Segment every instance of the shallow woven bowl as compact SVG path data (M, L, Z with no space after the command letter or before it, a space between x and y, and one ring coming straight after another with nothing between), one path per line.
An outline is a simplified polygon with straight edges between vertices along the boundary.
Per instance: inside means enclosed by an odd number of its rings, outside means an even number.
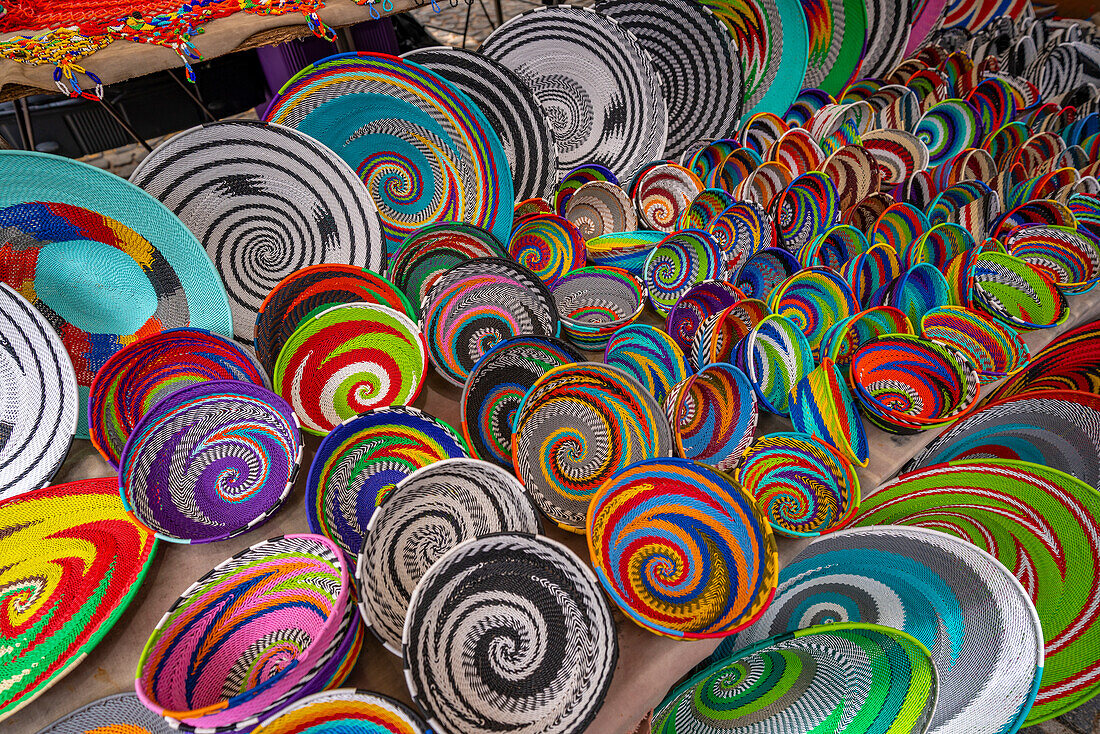
M853 516L860 504L860 485L852 463L832 447L816 439L808 433L786 432L769 434L757 440L745 451L743 459L736 472L736 478L755 498L763 514L776 532L793 537L813 537L837 529Z
M977 371L961 353L937 343L914 336L893 335L878 337L867 342L854 353L850 363L850 374L855 393L867 416L884 431L905 434L944 425L964 415L976 406L980 393L980 382Z
M776 247L765 247L755 252L744 261L733 281L734 285L742 291L746 297L767 300L774 289L792 275L800 270L801 266L795 256L786 250Z
M750 382L743 372L732 364L717 363L706 366L672 388L666 398L664 407L671 426L675 451L678 456L710 465L726 471L733 469L752 440L758 421L757 399Z
M321 536L304 534L275 537L257 544L224 561L192 585L173 604L154 629L138 661L135 686L142 703L182 728L226 731L251 728L267 712L294 699L308 681L304 678L321 663L347 612L351 583L343 554L333 542Z
M921 334L926 338L943 343L963 352L980 370L981 381L985 384L1015 373L1030 362L1030 350L1015 330L983 312L964 307L948 306L929 311L921 321Z
M755 390L761 407L770 412L781 415L788 415L790 394L801 379L813 369L814 361L813 352L808 341L796 324L783 316L771 315L761 320L735 348L735 364L747 375Z
M640 281L626 270L602 267L587 267L571 272L559 279L550 289L556 304L564 333L570 341L583 349L594 351L602 349L617 330L635 322L644 311L646 300L646 290Z
M643 277L646 260L651 252L668 234L661 231L640 230L632 232L622 232L602 235L588 240L586 244L587 263L596 266L621 268L638 277Z
M913 326L903 312L895 308L887 306L875 306L862 311L836 323L827 330L822 340L820 352L821 359L829 358L838 364L846 364L854 352L869 339L879 336L896 333L909 334L915 333Z
M302 444L298 422L289 404L264 387L232 380L218 380L195 384L161 401L137 423L121 454L119 464L119 486L127 509L138 521L156 532L158 538L181 543L201 543L223 540L248 531L267 520L288 496L298 470Z

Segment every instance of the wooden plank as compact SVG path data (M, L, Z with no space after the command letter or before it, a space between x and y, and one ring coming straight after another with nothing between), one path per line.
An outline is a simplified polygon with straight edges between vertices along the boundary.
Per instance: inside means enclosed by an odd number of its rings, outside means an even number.
M240 12L229 17L214 20L204 26L205 32L194 38L194 44L205 60L236 51L284 42L312 34L302 13L290 13L280 16L269 16ZM183 62L176 53L166 48L149 44L118 41L84 59L84 66L107 84L167 69L182 68ZM0 101L6 101L33 94L58 91L53 78L53 66L33 66L9 60L0 60ZM356 4L350 0L331 0L319 14L323 21L334 28L345 27L373 19L369 6ZM375 7L380 14L387 15L403 12L429 3L418 0L391 0L394 9L388 13L383 13L381 0L377 0ZM4 34L4 40L13 37L30 33ZM83 88L92 84L86 79L80 81Z

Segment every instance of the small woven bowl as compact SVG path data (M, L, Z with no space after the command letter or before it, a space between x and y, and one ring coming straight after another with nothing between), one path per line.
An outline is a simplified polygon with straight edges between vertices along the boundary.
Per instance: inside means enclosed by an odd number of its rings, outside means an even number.
M904 313L910 324L919 324L924 315L929 311L936 308L953 305L951 294L948 283L940 270L928 263L918 263L896 279L885 292L885 304Z
M645 263L653 249L668 235L664 232L658 231L641 230L632 232L623 232L604 235L589 240L586 244L587 260L590 265L596 266L621 268L640 278L644 276Z
M569 199L565 206L564 215L577 229L586 241L600 236L617 232L635 231L638 226L637 215L631 198L618 185L605 181L591 181L580 186Z
M848 261L866 251L869 247L866 236L859 230L849 225L838 225L827 230L799 250L797 258L803 267L823 266L838 271Z
M1050 328L1064 322L1068 316L1068 304L1061 290L1037 266L1013 256L997 252L982 252L976 257L970 270L971 300L991 315L1019 330Z
M606 593L634 622L651 631L678 639L703 639L727 636L753 623L773 598L778 574L778 556L773 535L750 494L736 484L730 476L711 467L677 458L643 460L614 473L594 494L587 513L586 530L591 561Z
M431 734L429 727L413 710L403 704L384 695L360 689L340 688L322 691L297 700L290 706L262 723L252 734L376 734Z
M917 239L907 245L901 253L901 259L907 269L919 263L929 263L942 271L959 254L975 247L977 243L969 231L960 225L952 223L944 223L931 228Z
M1005 238L1004 244L1010 254L1034 265L1059 287L1063 293L1082 293L1092 288L1100 278L1100 243L1085 232L1074 228L1050 226L1029 226L1018 228Z
M693 370L685 355L672 338L655 326L644 324L634 324L617 331L607 343L603 358L605 364L618 368L635 378L658 403L663 403L669 390L689 376Z
M789 319L801 329L812 349L816 361L825 331L835 323L860 311L855 294L844 279L828 268L816 267L802 270L794 275L774 290L767 303L773 312Z
M573 223L561 216L552 213L530 217L517 226L512 233L507 250L512 258L535 274L549 287L560 277L574 269L583 266L586 260L585 238Z
M791 537L814 537L834 530L846 523L858 509L860 502L860 486L852 464L836 450L806 433L787 432L766 435L754 442L746 451L735 477L755 498L763 513L775 531Z
M786 250L776 247L767 247L756 251L746 259L738 271L733 281L735 286L743 292L746 297L766 300L777 286L801 269L796 257Z
M823 356L820 364L797 384L791 395L790 418L796 431L810 435L835 449L848 460L866 468L869 461L869 446L860 414L841 370L830 358Z
M332 541L320 536L304 534L275 537L257 544L224 561L192 585L173 604L154 629L138 661L135 686L140 701L181 729L211 731L249 730L265 715L299 696L310 672L318 669L337 634L349 605L351 582L344 556Z
M787 318L777 315L764 317L735 348L736 364L748 377L763 409L779 415L788 415L790 394L799 381L813 369L814 361L812 349L801 330Z
M732 362L735 347L753 328L772 312L764 302L758 299L744 298L706 319L697 331L691 345L690 354L691 364L698 370L710 364Z
M120 490L127 509L139 522L155 531L159 538L180 543L203 543L226 539L248 531L267 520L288 496L298 470L302 447L298 422L289 404L264 387L232 380L219 380L195 384L161 401L137 423L121 454L119 464Z
M708 365L673 387L665 399L664 407L671 426L675 452L680 457L728 471L733 469L752 440L758 421L757 398L746 375L732 364L719 363Z
M897 253L890 245L874 244L867 251L856 256L843 265L839 272L854 292L861 307L865 309L873 305L872 300L877 293L900 275L902 270Z
M616 331L636 321L645 309L646 290L638 279L625 270L601 267L585 267L571 272L558 280L551 289L565 335L574 345L590 351L600 351Z
M828 329L823 338L820 353L821 359L830 359L839 365L847 364L851 356L862 344L875 337L890 334L915 334L915 329L903 312L888 306L876 306L860 312L838 322Z
M911 433L944 425L966 414L976 406L980 393L980 381L977 371L961 353L937 343L916 336L892 335L877 337L864 344L853 354L850 365L850 374L856 394L868 417L883 430L900 434Z
M725 280L710 280L692 286L677 302L670 311L665 323L665 330L676 342L685 353L690 352L692 342L701 325L711 316L745 298L744 294L738 289Z
M694 285L701 282L718 278L724 272L724 255L720 247L710 235L701 230L681 230L666 237L649 255L645 263L644 279L650 302L656 311L666 317L678 300Z
M923 337L945 344L963 352L980 370L981 382L986 383L1011 375L1026 366L1030 360L1030 350L1015 330L982 312L959 306L945 306L927 312L920 323Z

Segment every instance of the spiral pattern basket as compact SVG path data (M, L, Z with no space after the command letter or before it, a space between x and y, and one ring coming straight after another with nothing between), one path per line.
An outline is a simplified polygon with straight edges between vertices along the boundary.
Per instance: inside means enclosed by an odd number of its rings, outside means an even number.
M391 281L407 298L412 305L414 314L419 316L421 306L438 277L455 266L472 259L485 258L502 258L507 256L507 250L492 233L473 225L457 222L443 222L422 227L411 233L391 259L389 270Z
M293 332L307 319L328 307L346 303L371 303L388 307L413 319L416 313L409 299L388 280L368 270L350 265L324 263L303 268L290 274L277 284L261 305L256 319L254 344L257 358L268 374L272 374L280 352Z
M775 599L756 624L740 633L734 642L738 646L750 645L772 636L823 624L844 623L876 624L904 631L920 641L931 653L939 676L938 699L928 732L964 731L985 734L1015 731L1027 715L1043 671L1043 631L1029 595L1009 570L986 552L960 539L932 529L887 526L847 529L813 541L781 571Z
M220 276L194 236L172 212L146 192L116 176L89 165L51 155L18 151L0 151L0 169L7 184L0 185L0 225L6 233L6 244L0 248L0 279L26 298L57 329L73 363L81 399L76 437L87 438L86 398L93 376L111 355L130 342L171 327L192 326L230 337L233 333L229 304ZM109 273L113 288L89 287ZM27 182L33 182L33 198L28 194ZM29 243L15 248L15 242Z
M559 279L551 289L563 330L571 342L583 349L595 351L603 348L612 335L634 323L642 315L646 302L646 290L637 278L624 270L596 267L588 267L575 270Z
M1100 492L1061 472L1025 462L1006 460L981 460L937 465L901 476L865 499L853 524L861 526L892 524L933 528L958 536L995 556L1018 578L1034 602L1043 627L1046 648L1041 686L1023 726L1040 723L1068 712L1100 692L1100 661L1096 654L1100 625L1093 609L1100 590L1100 575L1096 571L1100 557Z
M930 653L919 641L904 632L876 625L848 623L816 626L770 638L755 645L733 652L678 687L654 712L652 727L653 734L695 734L718 731L734 734L785 734L792 731L837 731L844 721L877 734L923 734L928 728L937 703L937 672ZM889 689L891 696L879 695Z
M410 599L417 584L435 561L452 548L467 540L501 532L540 534L542 528L537 509L515 477L501 468L479 460L458 458L443 460L417 470L402 480L388 493L368 524L355 575L363 618L388 651L400 656L402 631Z
M403 59L420 65L445 79L471 99L485 116L500 139L509 163L515 199L520 200L549 195L558 179L558 150L551 124L531 89L516 73L482 54L462 48L437 46L428 48L418 48L403 55Z
M430 730L417 713L403 704L384 695L363 690L344 688L325 691L301 698L253 730L254 734L430 734Z
M586 8L563 6L531 10L517 15L496 29L484 41L478 51L517 73L535 94L551 122L559 149L559 174L564 176L577 165L595 163L608 169L627 181L644 165L663 156L670 124L660 78L651 59L635 35L607 16Z
M266 388L238 381L213 380L190 386L161 401L137 423L119 459L119 484L127 510L162 539L190 544L227 539L248 531L267 520L288 496L296 476L302 449L298 423L290 406Z
M882 187L895 186L907 181L914 175L928 168L930 155L928 146L922 139L911 133L903 130L881 129L861 135L861 142L878 164Z
M956 460L1010 459L1040 464L1064 471L1092 487L1100 489L1100 396L1077 391L1053 390L1013 396L986 405L953 425L907 463L904 472Z
M790 277L771 294L768 303L772 312L788 319L802 330L812 350L815 360L819 357L822 340L827 329L835 323L860 311L856 296L846 282L832 270L824 267L816 267L803 270Z
M93 649L119 619L140 586L152 560L156 541L151 531L137 523L126 513L114 477L58 485L29 491L0 501L0 530L5 540L0 546L0 607L5 608L5 651L0 663L0 679L6 683L0 696L0 720L10 717L63 677Z
M514 198L512 179L504 148L482 111L461 92L441 77L423 67L387 55L362 53L334 55L305 68L285 84L266 109L264 120L297 129L328 146L349 164L364 182L381 218L389 253L394 253L410 233L425 225L444 220L467 222L491 231L500 240L506 239L511 229Z
M703 189L703 185L696 175L682 166L668 162L655 164L643 170L635 182L632 191L633 205L637 211L640 223L644 228L669 233L675 231L681 218L695 198ZM693 13L689 8L699 7L683 0L668 0L669 4ZM627 5L639 9L646 7L631 0L617 0L613 5Z
M694 198L686 211L682 214L677 229L697 229L708 231L716 219L731 206L738 203L732 194L720 188L705 188ZM698 153L695 159L696 163L687 166L706 183L706 175L704 170L697 165L701 156L713 146L709 146ZM714 146L720 143L736 146L735 141L717 141ZM732 148L725 148L722 157L729 153Z
M462 543L441 557L424 576L414 592L404 626L403 645L405 674L411 695L435 730L488 734L504 730L518 734L581 734L603 704L618 659L618 643L613 619L592 570L563 545L543 537L511 533L494 535Z
M789 414L790 393L801 379L813 369L814 361L813 354L809 344L802 332L794 323L782 316L772 315L762 319L738 345L735 351L736 364L748 377L758 398L760 407L770 412L782 415Z
M724 254L726 275L731 275L742 266L753 253L762 249L776 246L777 238L772 216L762 207L754 202L745 201L737 203L727 208L708 226L707 230L720 246Z
M529 389L544 373L557 366L585 361L583 355L570 345L551 337L518 336L503 341L487 353L475 366L463 389L459 407L462 418L462 431L473 456L512 469L511 440L516 411Z
M89 734L89 732L108 732L125 726L130 734L173 734L174 731L165 720L143 705L134 692L112 695L96 700L69 713L41 730L36 734Z
M933 227L902 249L897 250L906 266L910 268L920 263L929 263L942 271L946 269L951 261L964 252L976 247L974 236L962 226L952 223L943 223Z
M513 231L508 247L509 256L539 277L548 287L552 287L560 277L573 270L584 265L586 258L585 242L587 238L571 220L556 214L543 214L528 218Z
M663 403L670 389L688 377L692 370L684 354L667 334L656 327L644 324L636 324L617 331L607 345L604 355L604 363L620 369L637 379L648 393L659 403Z
M517 410L512 441L512 456L516 473L541 510L562 528L574 532L582 532L590 499L595 491L618 470L644 459L672 455L672 440L668 421L660 405L639 382L618 368L595 362L552 368L534 383Z
M757 399L750 383L742 371L730 364L718 363L708 365L676 385L670 390L664 404L672 432L675 452L677 456L728 471L736 466L748 445L752 442L758 419Z
M1013 256L997 252L983 252L977 256L970 273L972 285L971 294L974 302L992 315L1017 329L1049 328L1064 322L1068 316L1068 305L1065 297L1055 283L1048 279L1038 267Z
M448 458L468 458L467 448L461 438L446 423L414 408L394 406L372 410L350 419L335 428L321 443L312 461L306 483L306 512L311 531L332 538L349 558L355 558L359 552L369 521L381 501L394 485L417 469Z
M735 477L754 498L775 532L794 537L811 537L832 531L847 522L858 509L860 502L860 485L852 464L832 447L815 440L810 434L793 432L768 434L756 440L745 452Z
M78 415L84 411L79 403L76 375L61 338L43 314L6 283L0 282L0 337L5 347L0 353L0 411L4 417L4 439L0 446L0 499L14 496L46 485L60 468L67 455L77 427Z
M701 282L718 278L724 270L724 254L711 236L701 230L681 230L666 237L649 255L645 263L644 280L652 307L666 317L678 300L694 285Z
M752 623L771 601L778 573L778 556L774 538L750 495L720 471L683 459L672 458L640 461L610 477L591 500L586 524L589 552L598 577L608 595L634 622L653 632L679 639L702 639L726 636Z
M633 202L623 189L616 184L605 181L592 181L584 184L575 190L565 206L564 215L577 229L585 240L611 233L633 231L638 228L638 221Z
M979 311L958 306L946 306L928 311L921 320L921 333L925 338L942 343L962 352L980 371L981 382L988 383L1014 373L1026 366L1030 359L1030 350L1013 328Z
M859 348L852 356L850 370L855 392L868 418L883 430L904 434L948 424L963 416L974 408L980 395L980 380L976 370L961 353L937 343L914 336L896 334L874 338Z
M864 344L875 337L893 334L915 334L915 329L903 312L888 306L873 306L836 323L827 330L822 340L820 354L821 359L829 358L839 365L846 365L854 353Z
M778 237L783 247L792 253L796 253L834 225L839 212L838 192L832 180L822 172L814 171L796 177L777 198L775 219Z
M765 302L756 299L746 298L738 301L706 319L697 331L691 344L690 355L691 364L697 369L702 369L706 365L733 361L736 347L763 319L772 314Z
M568 202L577 189L586 183L593 181L605 181L618 185L620 181L613 172L605 166L595 162L589 161L563 172L552 197L553 211L563 216Z
M866 468L871 454L863 424L852 395L841 371L829 357L823 356L819 365L797 383L791 395L790 408L790 418L796 432L808 434L834 449L847 460Z
M1010 254L1034 265L1056 283L1064 293L1080 293L1088 290L1100 280L1100 243L1097 239L1074 228L1049 226L1028 226L1017 228L1004 239L1004 245Z
M744 293L746 297L767 300L775 288L802 268L794 255L779 247L765 247L753 253L744 261L733 280L733 284Z
M253 339L257 312L268 293L286 276L306 266L326 262L352 264L381 273L386 263L386 247L377 208L354 170L328 147L297 130L252 120L229 120L191 128L158 145L133 171L129 180L162 201L194 233L223 277L230 300L235 335L249 342Z
M250 730L262 719L296 699L329 654L349 605L350 579L342 553L331 541L318 535L283 535L255 544L221 563L185 590L158 622L138 661L135 686L142 703L166 718L174 728L208 732Z
M402 313L388 307L362 303L345 303L324 310L297 326L281 350L273 372L273 389L291 404L305 431L324 436L342 421L374 408L411 404L420 392L427 369L427 350L423 335L417 325Z
M690 352L693 339L708 318L745 298L744 294L729 282L722 280L712 280L699 283L691 287L676 303L670 310L665 323L665 331L684 352Z
M652 250L668 235L661 231L639 230L641 231L615 233L593 238L586 243L587 262L592 266L621 268L640 278L644 277L645 264Z
M818 235L797 253L799 261L804 267L826 267L839 272L845 263L869 249L867 238L859 229L847 224L832 227Z
M515 335L558 336L560 321L551 293L536 275L519 264L504 260L477 260L451 269L436 282L422 310L422 329L432 363L439 374L454 385L463 386L472 369L488 350L501 341Z

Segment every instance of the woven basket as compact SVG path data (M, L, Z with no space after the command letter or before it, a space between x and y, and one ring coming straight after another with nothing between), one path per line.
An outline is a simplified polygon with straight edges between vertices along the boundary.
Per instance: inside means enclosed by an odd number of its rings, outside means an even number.
M721 280L711 280L693 285L671 308L665 323L665 330L685 353L690 352L693 339L700 328L708 318L741 300L745 297L741 291L727 281Z
M805 375L813 369L814 357L809 343L798 326L784 317L777 315L770 315L761 320L735 348L735 363L748 377L758 398L760 407L767 411L781 415L788 415L791 391Z
M963 307L947 306L928 311L921 320L921 334L926 338L943 343L963 352L970 361L980 369L981 382L987 383L1015 373L1026 366L1030 359L1030 350L1015 330L982 312Z
M605 591L624 613L645 629L678 639L704 639L729 635L753 622L772 600L779 566L775 541L752 497L724 473L682 458L643 460L613 475L593 496L586 523L590 557Z
M583 267L586 259L585 235L573 221L556 214L545 214L528 218L513 231L508 246L508 255L539 277L548 287L552 287L562 276L579 267Z
M596 267L586 267L572 271L558 280L551 289L563 330L571 342L583 349L594 351L602 349L613 334L636 321L644 310L647 296L645 288L637 278L624 270Z
M739 342L766 317L773 314L767 305L759 299L744 298L721 310L706 319L697 330L693 338L690 349L690 362L697 369L701 369L710 364L733 362L734 351Z
M110 695L94 701L71 712L38 732L38 734L88 734L89 732L109 730L119 726L119 722L124 722L138 734L173 734L174 731L165 720L143 705L134 692Z
M712 466L725 471L732 470L740 460L744 451L752 441L758 420L757 398L748 379L741 370L731 364L718 363L708 365L676 385L670 390L664 404L671 428L676 454L680 457Z
M772 312L788 319L799 327L805 336L813 352L815 360L819 357L821 343L827 329L835 323L860 311L855 294L845 281L831 269L820 267L803 269L786 280L771 293L768 304Z
M829 358L839 365L846 365L856 350L872 338L893 334L915 334L914 328L903 312L888 306L875 306L841 320L829 327L822 339L820 354L821 359Z
M724 271L724 253L711 236L702 230L681 230L666 237L649 255L646 261L644 281L648 292L650 302L654 309L666 317L678 300L694 285L701 282L718 278Z
M618 658L618 640L610 609L590 568L562 544L539 536L505 533L467 541L448 551L427 571L413 593L403 631L404 668L409 691L434 730L486 734L505 730L517 734L578 734L586 729L604 702ZM455 666L453 655L459 652L471 664ZM516 660L524 661L517 671Z
M692 370L684 354L667 334L656 327L644 324L636 324L617 331L608 343L604 353L604 363L620 369L637 379L649 394L661 404L669 390L689 376Z
M595 181L584 184L574 191L565 207L564 215L577 229L586 241L606 234L634 231L638 228L638 221L633 202L623 189L617 185L606 181Z
M252 733L257 734L336 734L343 732L385 732L389 734L430 734L430 730L417 713L403 704L384 695L357 689L344 688L325 691L301 698L278 714L262 722Z
M861 418L843 373L829 357L823 356L820 364L797 384L791 394L790 407L790 418L796 431L810 435L833 448L848 460L866 468L870 457L869 445Z
M755 252L744 261L733 280L734 285L744 293L746 297L767 300L778 285L800 270L800 266L795 256L780 247L765 247Z
M142 523L155 531L159 538L182 543L198 543L223 540L248 531L265 522L286 499L295 480L302 449L298 423L290 406L269 390L249 383L216 380L195 384L161 401L137 423L119 459L119 484L127 509Z
M645 265L650 253L668 235L661 231L642 230L633 232L623 232L604 235L589 240L586 244L587 260L590 265L602 267L611 267L625 269L633 275L640 278L644 277Z

